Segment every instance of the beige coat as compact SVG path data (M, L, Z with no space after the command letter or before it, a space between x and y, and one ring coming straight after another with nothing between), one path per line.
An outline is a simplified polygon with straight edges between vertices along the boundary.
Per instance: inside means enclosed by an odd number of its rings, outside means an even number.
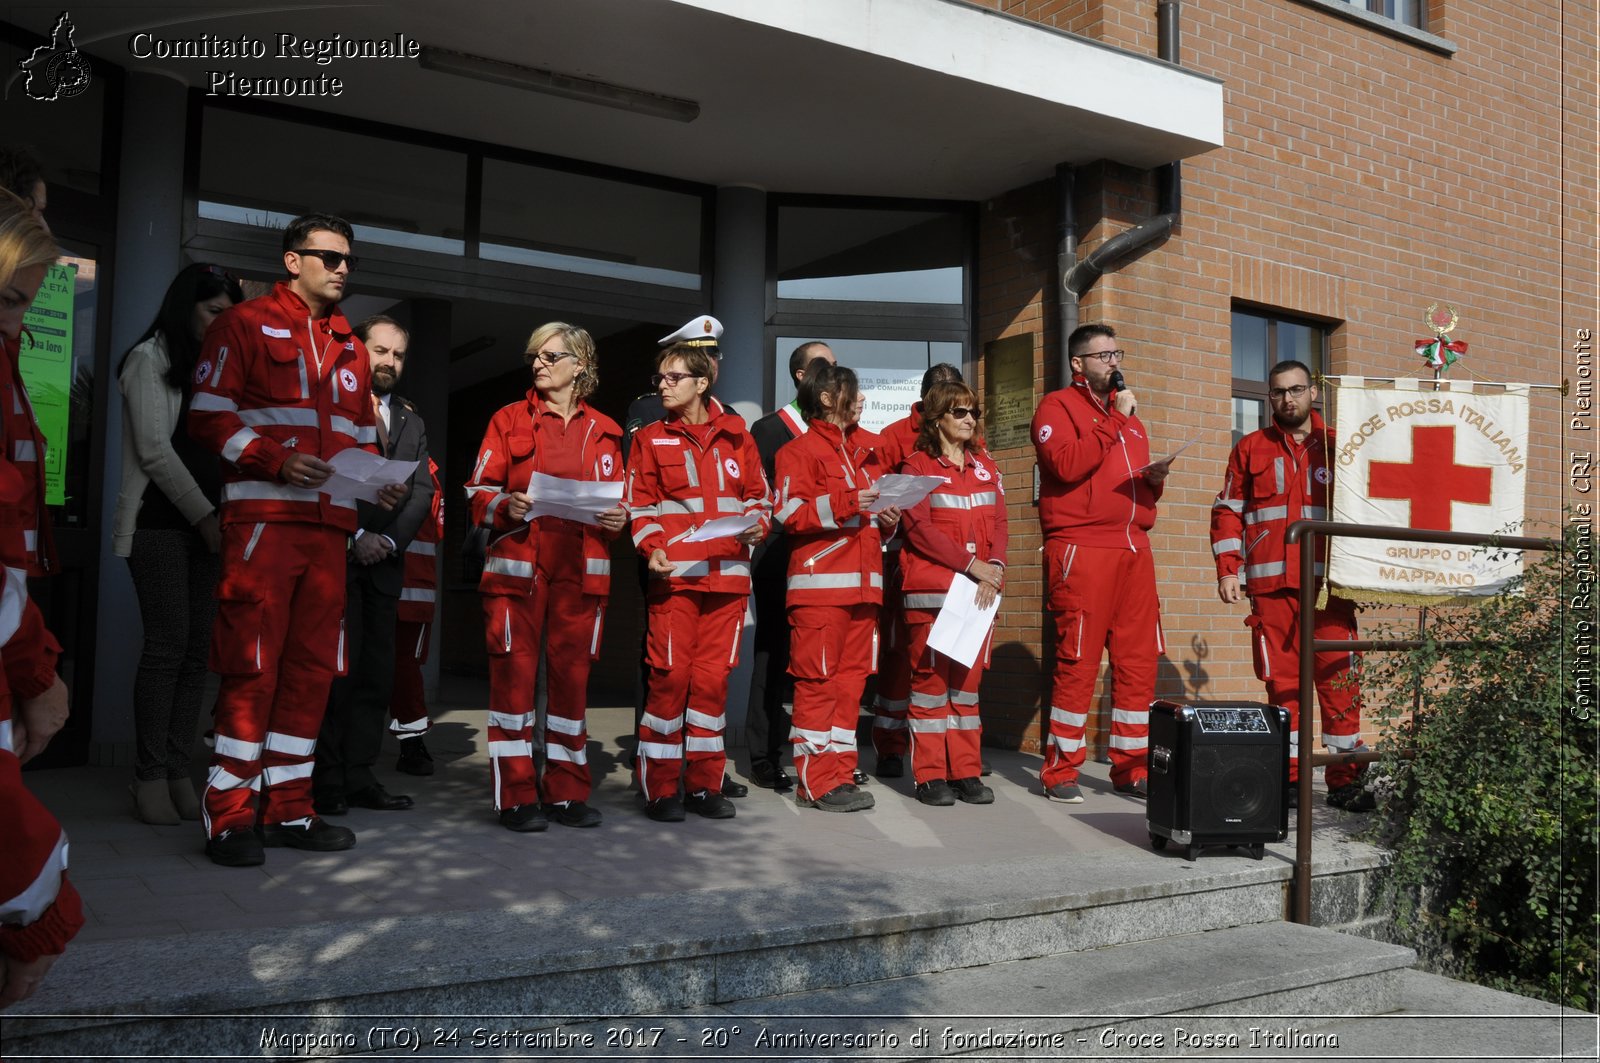
M172 501L181 514L193 525L215 511L170 443L182 405L182 393L165 379L170 363L163 338L160 334L131 350L118 381L124 404L122 435L122 478L113 526L113 552L118 556L130 556L138 514L147 485L153 481Z

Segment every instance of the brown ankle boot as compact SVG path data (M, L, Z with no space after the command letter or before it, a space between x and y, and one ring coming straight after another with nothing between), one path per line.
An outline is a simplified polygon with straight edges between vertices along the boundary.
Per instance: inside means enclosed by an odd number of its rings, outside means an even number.
M178 825L181 821L172 800L166 780L137 780L129 787L134 800L136 818L145 823L155 825Z

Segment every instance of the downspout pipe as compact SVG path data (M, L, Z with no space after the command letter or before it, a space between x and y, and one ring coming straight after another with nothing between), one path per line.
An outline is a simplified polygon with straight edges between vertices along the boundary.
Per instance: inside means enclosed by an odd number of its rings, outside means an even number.
M1057 254L1061 282L1059 319L1061 327L1057 387L1067 387L1071 379L1068 338L1079 322L1079 303L1083 294L1106 272L1116 269L1121 262L1145 247L1167 237L1181 218L1181 164L1175 161L1157 169L1157 215L1103 243L1081 261L1076 261L1075 215L1072 199L1075 188L1075 174L1067 164L1057 166L1058 225ZM1157 0L1158 58L1179 66L1181 55L1180 24L1181 0Z

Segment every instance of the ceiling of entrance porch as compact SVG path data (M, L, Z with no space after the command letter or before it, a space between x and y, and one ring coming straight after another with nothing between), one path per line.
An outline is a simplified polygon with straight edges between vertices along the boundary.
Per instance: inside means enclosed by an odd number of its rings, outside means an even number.
M1223 85L1211 78L952 0L440 0L222 5L212 0L174 0L165 4L119 3L76 11L79 47L129 70L167 75L205 91L214 71L233 71L238 79L339 77L342 94L279 100L303 107L722 186L749 185L771 190L980 200L1048 176L1057 164L1109 159L1143 168L1205 152L1223 143ZM699 115L685 123L423 68L415 60L341 59L327 65L277 55L280 33L306 40L410 38L429 46L695 102ZM269 53L262 59L136 58L129 50L141 30L160 40L259 39ZM10 7L9 19L47 34L59 7Z

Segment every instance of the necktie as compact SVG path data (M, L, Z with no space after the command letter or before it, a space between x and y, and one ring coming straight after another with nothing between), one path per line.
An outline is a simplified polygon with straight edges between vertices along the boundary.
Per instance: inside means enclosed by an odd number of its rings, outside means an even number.
M386 459L389 455L389 434L385 422L384 413L381 402L377 396L373 394L372 399L373 411L381 453Z

